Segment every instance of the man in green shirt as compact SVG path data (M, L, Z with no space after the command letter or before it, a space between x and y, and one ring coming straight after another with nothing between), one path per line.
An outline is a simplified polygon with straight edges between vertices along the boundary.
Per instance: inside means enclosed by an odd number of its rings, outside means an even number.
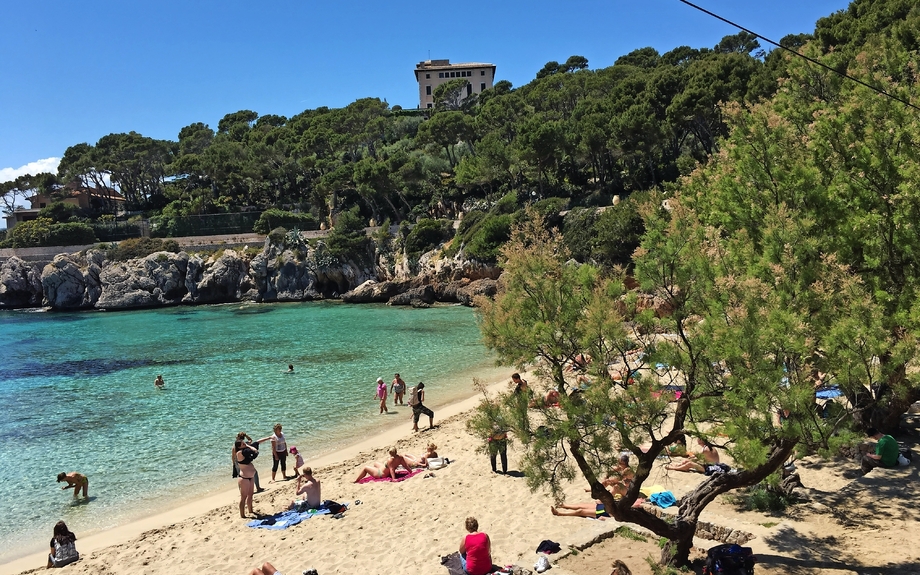
M867 432L869 438L876 440L875 453L868 453L863 457L862 464L863 473L867 473L876 467L892 468L898 466L899 448L897 441L891 435L884 435L879 431L874 428L870 428Z

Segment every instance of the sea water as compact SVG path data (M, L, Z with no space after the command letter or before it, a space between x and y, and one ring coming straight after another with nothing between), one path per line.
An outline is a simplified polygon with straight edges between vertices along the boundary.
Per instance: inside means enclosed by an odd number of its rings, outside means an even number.
M389 383L397 371L409 385L426 382L426 404L435 406L472 394L472 375L496 376L494 362L482 344L472 309L455 306L420 310L373 305L351 306L338 303L296 304L239 304L117 312L50 313L34 311L0 311L0 468L5 513L0 514L0 563L47 548L53 525L62 518L76 534L112 527L216 490L232 488L230 451L236 432L245 430L254 440L271 435L273 423L282 422L289 445L296 445L308 460L398 423L410 426L407 407L396 417L378 416L379 402L373 399L377 376ZM90 501L76 500L56 482L57 473L78 471L88 476ZM263 484L270 480L269 459L256 461ZM165 390L152 385L157 374L164 376ZM283 373L293 363L294 373Z

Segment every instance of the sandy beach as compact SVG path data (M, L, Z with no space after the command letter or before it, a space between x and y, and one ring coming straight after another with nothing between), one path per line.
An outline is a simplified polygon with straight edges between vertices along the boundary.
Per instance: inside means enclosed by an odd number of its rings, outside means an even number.
M480 398L474 397L437 410L434 429L412 433L409 407L396 408L405 424L307 463L322 482L323 498L351 504L344 517L316 516L284 530L252 529L238 516L238 491L228 477L227 491L116 529L77 539L82 558L63 573L167 575L182 572L243 574L269 560L285 575L293 575L311 567L321 574L446 574L439 558L457 550L466 516L477 516L480 528L491 536L494 560L498 565L516 564L532 570L538 544L546 538L560 543L564 552L550 556L554 574L608 575L613 559L623 559L636 575L652 573L644 558L659 555L654 536L643 542L613 534L617 522L554 516L550 513L551 500L544 492L531 493L517 471L520 454L513 445L509 448L509 475L492 474L488 457L476 451L478 440L466 432L465 420ZM918 475L916 466L892 470L878 469L866 476L848 480L843 473L856 467L851 461L798 460L797 466L811 500L787 509L778 516L741 510L729 498L721 497L706 510L701 520L754 536L748 544L758 556L757 574L920 573L918 513L914 505ZM386 449L395 445L401 453L422 454L429 441L437 444L439 454L452 460L446 468L419 474L399 483L352 483L363 464L384 459ZM255 498L255 512L266 515L285 509L294 497L295 481L274 483ZM664 459L646 484L660 484L678 497L704 479L702 475L664 470ZM36 554L0 566L0 574L43 571L46 555ZM567 501L588 501L583 480L566 486ZM697 537L695 545L704 550L718 542ZM493 392L508 384L500 381L489 387Z

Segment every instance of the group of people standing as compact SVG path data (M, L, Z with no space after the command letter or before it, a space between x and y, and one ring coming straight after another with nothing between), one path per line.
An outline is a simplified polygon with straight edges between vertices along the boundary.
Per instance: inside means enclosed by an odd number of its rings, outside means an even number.
M379 401L380 414L388 413L387 402L390 393L394 394L393 406L404 405L403 399L408 387L398 372L388 387L382 376L377 378L374 398ZM408 405L412 408L413 420L413 431L419 431L418 423L421 416L426 415L429 419L429 429L433 428L433 420L434 412L424 405L425 393L425 384L421 382L409 390Z
M303 465L302 456L292 447L291 452L297 459L294 476L287 476L287 457L289 450L281 423L276 423L273 428L273 435L255 441L245 432L238 432L231 454L233 465L233 477L237 479L241 497L239 505L241 518L247 517L245 512L248 507L248 513L253 513L252 502L253 494L264 490L259 483L258 472L253 463L259 454L259 446L266 441L271 441L272 463L272 482L276 481L276 476L279 466L284 480L292 479L298 475L297 467Z

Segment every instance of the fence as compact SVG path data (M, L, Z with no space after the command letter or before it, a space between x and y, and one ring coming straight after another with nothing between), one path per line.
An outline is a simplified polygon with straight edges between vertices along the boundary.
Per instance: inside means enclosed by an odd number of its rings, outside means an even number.
M119 241L124 239L150 236L150 223L147 219L130 222L113 222L95 223L91 225L98 240L102 242L106 242Z
M239 213L210 214L183 216L159 216L150 221L149 236L154 237L174 237L220 235L252 233L254 224L262 212L241 212Z

